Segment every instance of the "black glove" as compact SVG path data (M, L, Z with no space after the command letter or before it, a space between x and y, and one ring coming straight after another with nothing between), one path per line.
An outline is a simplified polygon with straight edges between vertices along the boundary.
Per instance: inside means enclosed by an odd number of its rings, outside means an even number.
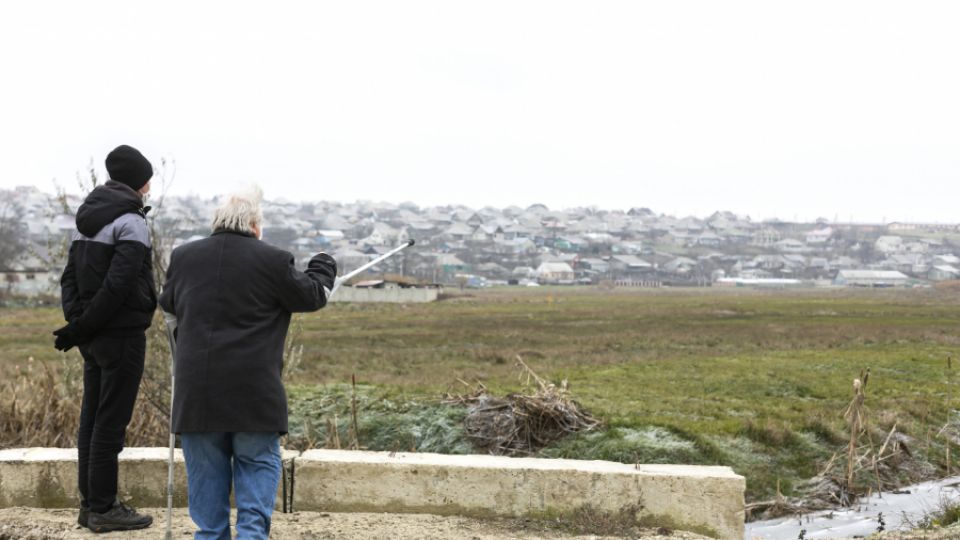
M66 326L54 331L52 335L56 336L54 345L57 350L65 352L73 347L87 342L89 340L82 331L77 320L72 320Z
M318 277L322 285L328 290L332 290L333 288L337 273L337 264L333 257L325 253L321 252L314 256L309 263L306 272Z

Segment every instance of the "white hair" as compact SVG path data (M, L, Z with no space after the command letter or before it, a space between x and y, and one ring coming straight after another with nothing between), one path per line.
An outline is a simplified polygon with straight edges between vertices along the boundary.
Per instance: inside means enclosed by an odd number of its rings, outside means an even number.
M262 224L263 216L261 205L263 197L262 189L255 185L246 191L229 195L226 200L216 210L212 225L213 230L222 229L241 232L250 232L253 226L258 226Z

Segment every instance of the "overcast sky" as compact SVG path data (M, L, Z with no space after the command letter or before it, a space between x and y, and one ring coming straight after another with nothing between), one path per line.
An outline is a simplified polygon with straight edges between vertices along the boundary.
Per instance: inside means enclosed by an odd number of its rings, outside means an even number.
M93 159L99 169L107 152L118 144L132 144L157 163L162 155L176 159L177 175L170 193L211 195L259 181L269 198L351 201L359 199L434 204L588 206L607 208L649 207L660 213L706 215L719 208L761 218L960 222L960 2L809 1L507 2L431 2L43 2L5 2L0 9L0 188L29 183L51 191L54 179L73 188L75 174Z

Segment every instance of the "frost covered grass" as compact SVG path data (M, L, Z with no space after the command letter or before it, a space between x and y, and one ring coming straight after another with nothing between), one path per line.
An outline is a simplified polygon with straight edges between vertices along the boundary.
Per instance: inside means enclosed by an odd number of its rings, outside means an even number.
M464 383L482 382L491 392L502 394L522 390L513 358L519 354L540 376L555 382L568 379L573 397L607 424L606 430L567 438L543 450L543 455L628 462L726 464L747 477L749 498L756 501L775 495L778 482L783 495L790 495L801 481L812 476L850 438L842 414L851 397L851 382L863 367L872 369L865 403L878 444L895 423L915 457L929 465L922 473L935 476L946 472L946 437L938 435L951 410L960 409L960 393L956 392L960 365L960 294L936 290L878 291L612 290L548 287L481 291L431 304L407 305L333 304L323 311L299 317L303 354L297 373L291 375L291 411L298 430L309 424L315 446L326 444L329 418L334 410L341 447L349 444L351 374L358 380L359 443L370 449L468 452L459 430L463 409L439 403L443 392L464 392ZM61 320L57 310L0 310L0 372L8 374L29 355L41 362L59 359L48 334ZM953 471L960 452L953 441ZM904 480L918 471L904 471Z
M444 404L427 396L410 396L380 387L365 385L332 384L328 385L294 385L289 388L290 422L287 447L300 449L319 448L351 448L355 446L366 450L389 451L413 451L455 454L466 454L474 451L464 435L462 422L465 415L464 408ZM354 424L354 410L356 410L356 424Z

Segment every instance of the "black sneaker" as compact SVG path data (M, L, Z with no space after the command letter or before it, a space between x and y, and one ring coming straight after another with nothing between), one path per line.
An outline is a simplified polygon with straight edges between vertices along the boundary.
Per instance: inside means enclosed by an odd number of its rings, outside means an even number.
M152 524L153 520L152 516L137 513L137 511L131 507L118 501L106 512L102 513L90 511L88 519L88 528L96 533L140 529L148 527Z
M82 506L81 505L77 521L79 525L85 528L88 528L88 520L90 511L89 508L90 507Z

